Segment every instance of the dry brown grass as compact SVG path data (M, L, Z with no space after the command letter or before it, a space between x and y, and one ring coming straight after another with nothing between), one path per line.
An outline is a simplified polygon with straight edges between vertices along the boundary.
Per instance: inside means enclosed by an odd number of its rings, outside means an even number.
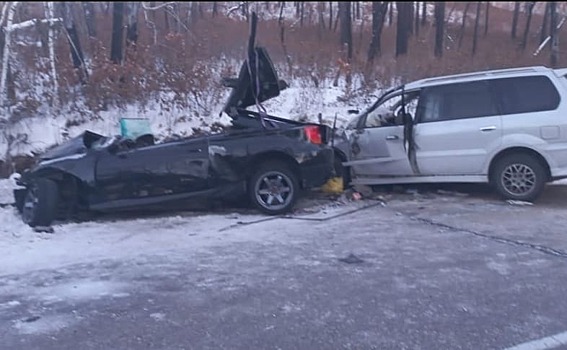
M90 73L88 82L82 87L71 64L69 47L66 37L60 31L57 47L59 83L61 87L58 96L64 104L74 105L83 97L88 108L95 112L111 105L123 106L134 101L144 104L157 99L160 92L167 91L173 94L170 103L188 107L193 101L201 105L204 112L223 93L219 81L212 81L212 62L222 62L218 65L225 75L235 75L238 67L226 62L226 58L244 59L249 24L240 20L228 18L221 12L215 19L207 12L195 24L182 17L184 24L178 27L170 15L168 31L164 11L158 11L148 16L155 24L155 29L139 15L139 39L136 49L128 51L123 66L110 63L111 12L97 12L97 39L87 39L83 21L77 22ZM395 25L384 27L382 39L382 54L370 68L366 62L366 54L370 39L370 21L366 20L363 27L358 21L353 26L354 56L349 68L351 72L362 74L364 83L368 89L389 84L395 76L408 81L430 76L478 70L529 65L547 65L549 61L549 49L545 50L535 58L532 54L538 45L541 16L534 15L528 46L523 52L518 49L520 39L511 40L509 30L512 12L491 7L488 36L484 36L481 26L476 56L471 55L473 23L475 6L471 6L469 20L461 49L457 46L459 25L448 25L447 35L455 41L446 40L446 49L442 58L435 58L433 54L434 29L429 18L426 26L420 28L420 34L411 38L408 56L395 58ZM257 42L268 48L274 61L286 79L305 78L317 85L324 81L331 81L341 67L344 55L338 43L338 33L328 29L322 29L317 22L317 16L312 11L311 20L305 18L304 25L285 23L285 43L293 69L289 71L280 38L281 28L277 20L260 21ZM37 84L49 85L49 70L45 60L46 50L33 47L18 47L15 54L18 58L14 68L20 102L25 101L28 109L34 111L46 100L54 99L52 90L37 94ZM45 27L38 26L37 32L30 28L26 34L29 38L38 39L45 36ZM464 4L447 3L447 13L454 6L457 11L462 10ZM567 66L567 56L560 55L559 66ZM522 33L525 20L521 15L518 33ZM24 11L18 20L31 16L33 11ZM567 33L560 32L560 43L566 43ZM370 3L366 3L362 11L369 11ZM215 99L207 91L214 91ZM277 9L272 6L271 11L277 13Z

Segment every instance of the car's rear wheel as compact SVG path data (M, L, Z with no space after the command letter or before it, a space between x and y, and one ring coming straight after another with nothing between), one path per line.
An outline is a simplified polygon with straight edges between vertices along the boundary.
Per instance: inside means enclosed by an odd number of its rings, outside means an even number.
M285 213L291 211L297 200L299 189L297 175L284 164L279 162L268 162L260 166L251 177L248 188L249 196L254 206L264 213L271 215L276 215Z
M28 187L23 203L22 211L21 213L23 221L31 227L42 226L48 226L52 223L56 216L59 196L57 184L53 181L49 179L38 179Z
M545 168L538 159L531 155L518 153L509 155L504 157L497 162L492 173L492 182L499 194L507 199L526 201L534 201L541 195L547 181L547 174Z

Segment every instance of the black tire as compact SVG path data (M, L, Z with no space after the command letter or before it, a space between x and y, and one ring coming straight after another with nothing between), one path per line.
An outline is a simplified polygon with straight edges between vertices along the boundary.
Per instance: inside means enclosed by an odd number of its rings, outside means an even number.
M295 204L300 191L298 183L297 175L284 164L280 162L268 162L261 165L250 178L248 186L248 195L253 205L262 212L271 215L278 215L291 211Z
M56 216L59 199L58 188L56 183L49 179L38 179L28 187L24 201L21 215L24 222L32 227L41 226L50 226Z
M542 193L548 179L546 170L539 160L531 155L518 153L505 156L496 163L491 176L491 180L492 184L500 195L506 199L518 200L531 202L536 200Z

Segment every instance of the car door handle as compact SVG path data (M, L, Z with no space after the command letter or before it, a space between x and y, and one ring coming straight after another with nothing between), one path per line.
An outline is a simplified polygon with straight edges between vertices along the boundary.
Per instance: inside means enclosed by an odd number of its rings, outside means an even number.
M187 152L190 153L198 153L202 152L202 149L200 148L198 149L191 149Z
M387 137L386 135L386 140L397 140L400 138L396 135L388 135Z
M486 126L488 127L484 127L480 128L480 131L484 132L496 130L496 126Z

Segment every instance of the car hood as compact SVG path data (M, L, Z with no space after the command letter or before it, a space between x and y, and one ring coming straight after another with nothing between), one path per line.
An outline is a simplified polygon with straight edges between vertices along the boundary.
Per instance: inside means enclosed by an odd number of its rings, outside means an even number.
M278 78L277 72L266 49L262 47L255 47L252 54L243 63L241 67L237 78L223 78L223 86L233 88L223 109L229 116L233 116L237 109L244 109L257 103L263 102L267 100L278 96L282 90L288 87L285 81Z
M40 160L46 160L55 159L75 154L85 153L87 149L91 146L93 142L103 137L103 136L90 131L85 131L80 135L76 137L71 139L66 142L51 149L39 156Z

